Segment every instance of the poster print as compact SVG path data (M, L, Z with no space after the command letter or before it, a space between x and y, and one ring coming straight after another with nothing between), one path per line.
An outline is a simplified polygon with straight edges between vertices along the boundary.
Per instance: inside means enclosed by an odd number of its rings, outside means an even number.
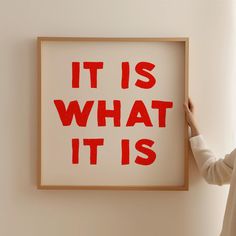
M127 38L56 38L38 37L39 74L41 91L40 148L38 188L45 189L121 189L154 190L188 190L187 126L184 117L183 104L187 97L188 49L188 38L153 39Z

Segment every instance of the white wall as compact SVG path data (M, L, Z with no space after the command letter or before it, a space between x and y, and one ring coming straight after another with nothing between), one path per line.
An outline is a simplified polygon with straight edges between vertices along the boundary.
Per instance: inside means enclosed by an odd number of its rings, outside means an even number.
M190 190L186 192L100 191L40 191L36 189L36 159L38 152L38 141L37 124L39 116L37 103L39 94L36 78L36 50L35 39L38 35L45 36L85 36L163 37L190 36L190 93L197 107L197 117L203 133L211 146L221 156L233 147L233 116L232 105L235 70L233 68L235 61L234 53L235 29L233 23L234 11L233 1L223 0L121 0L117 1L107 0L94 1L84 0L33 0L9 1L0 0L0 73L1 133L0 184L1 188L0 203L0 235L13 236L40 236L44 235L97 236L111 235L116 236L145 236L217 236L220 232L228 190L228 186L223 187L207 185L200 176L192 156L190 164Z

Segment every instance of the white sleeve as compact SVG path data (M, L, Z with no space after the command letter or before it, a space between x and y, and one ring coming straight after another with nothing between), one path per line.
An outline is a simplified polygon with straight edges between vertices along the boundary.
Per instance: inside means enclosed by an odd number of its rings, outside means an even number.
M212 184L218 185L229 184L231 179L232 173L233 170L236 157L236 149L233 150L230 154L226 154L223 159L221 158L217 160L216 156L215 155L208 147L202 135L199 135L192 137L189 139L191 148L199 170L201 174L207 182L207 183Z

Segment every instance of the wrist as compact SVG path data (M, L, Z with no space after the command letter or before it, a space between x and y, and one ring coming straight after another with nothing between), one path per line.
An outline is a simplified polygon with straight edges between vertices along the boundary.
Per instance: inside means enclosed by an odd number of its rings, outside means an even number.
M197 126L195 126L195 125L191 127L191 137L192 137L196 136L200 134L200 132Z

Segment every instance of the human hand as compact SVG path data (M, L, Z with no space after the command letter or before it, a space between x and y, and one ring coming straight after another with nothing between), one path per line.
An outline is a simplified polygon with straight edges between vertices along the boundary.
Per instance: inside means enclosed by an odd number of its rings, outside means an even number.
M184 104L186 120L187 120L189 127L190 125L191 131L191 135L192 137L195 136L199 135L200 133L197 126L197 122L196 122L194 114L195 110L194 104L193 103L190 98L189 98L187 103Z

